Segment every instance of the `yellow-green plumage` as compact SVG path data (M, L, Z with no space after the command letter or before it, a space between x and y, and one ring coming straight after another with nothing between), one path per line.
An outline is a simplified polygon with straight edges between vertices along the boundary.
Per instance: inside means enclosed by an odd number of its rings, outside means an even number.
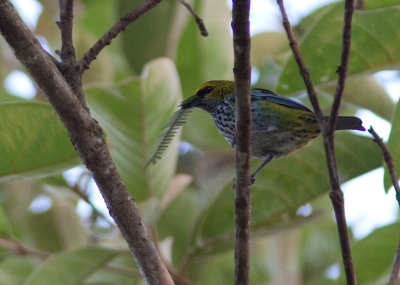
M252 127L251 132L251 152L252 156L260 158L264 160L263 164L256 171L253 176L272 159L287 155L295 150L306 146L309 142L320 134L320 129L315 116L313 112L299 103L288 98L277 95L270 91L262 89L251 89L251 96ZM212 117L218 130L231 145L235 148L236 137L235 120L236 108L234 91L235 86L233 81L218 80L206 82L199 87L194 95L183 101L181 105L181 110L185 110L193 108L200 108L208 112ZM353 117L340 117L338 119L336 129L366 130L362 127L362 122L359 118ZM170 126L175 128L174 123Z
M251 132L251 155L265 160L262 165L253 175L253 176L272 159L284 156L296 150L305 146L313 139L317 137L320 133L319 125L313 112L299 103L288 98L277 95L270 91L262 89L251 89L251 96L252 127ZM235 131L235 108L234 81L210 81L201 85L193 96L183 101L181 106L183 109L196 107L207 111L213 118L218 130L230 144L234 147L236 138ZM355 117L338 117L337 129L346 129L365 130L360 119Z

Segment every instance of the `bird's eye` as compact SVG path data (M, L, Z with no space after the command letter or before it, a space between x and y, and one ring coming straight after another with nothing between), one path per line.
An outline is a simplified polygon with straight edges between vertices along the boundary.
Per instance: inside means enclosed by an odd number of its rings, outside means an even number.
M212 92L214 88L211 86L207 86L203 88L197 92L197 95L201 97L203 97L208 94Z

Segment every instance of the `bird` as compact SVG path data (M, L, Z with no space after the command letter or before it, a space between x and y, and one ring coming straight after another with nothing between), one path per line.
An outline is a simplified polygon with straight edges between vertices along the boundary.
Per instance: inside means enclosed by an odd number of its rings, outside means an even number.
M250 185L254 183L256 174L260 172L271 160L288 155L293 152L308 145L311 141L320 135L321 131L319 124L314 113L308 108L294 100L283 96L278 95L271 91L264 89L253 88L250 93L252 121L252 126L250 132L250 150L251 156L264 160L261 164L251 176L251 180ZM222 80L214 80L203 83L197 90L194 95L184 100L180 105L182 114L188 110L195 108L199 108L210 114L219 132L232 147L236 148L236 128L235 124L236 110L236 106L235 85L234 81ZM365 131L360 118L352 116L338 116L335 130L354 130ZM169 125L173 128L174 122ZM325 121L329 117L324 117ZM177 120L182 124L182 120ZM176 113L178 118L180 114Z

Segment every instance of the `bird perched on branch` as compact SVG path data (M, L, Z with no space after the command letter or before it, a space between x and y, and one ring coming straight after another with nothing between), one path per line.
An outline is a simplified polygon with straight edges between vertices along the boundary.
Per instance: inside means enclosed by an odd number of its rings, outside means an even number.
M251 89L251 101L252 123L250 143L251 155L264 160L260 166L252 175L252 184L256 174L271 160L284 156L307 145L320 134L321 130L314 113L308 108L293 100L263 89ZM184 118L192 108L201 108L211 115L218 130L231 146L235 148L236 144L236 129L235 124L236 108L235 85L233 81L217 80L206 82L199 87L195 94L182 102L181 107L170 120L160 138L158 145L150 161L155 161L166 147L178 127L184 123ZM349 116L338 116L336 130L356 130L365 131L360 118Z

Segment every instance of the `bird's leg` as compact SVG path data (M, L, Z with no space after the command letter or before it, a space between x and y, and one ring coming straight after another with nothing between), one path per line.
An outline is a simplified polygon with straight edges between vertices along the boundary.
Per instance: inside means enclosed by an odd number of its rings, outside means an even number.
M264 160L263 162L250 177L250 185L254 184L255 180L255 178L256 174L260 171L272 160L273 156L274 155L268 155ZM235 188L235 183L233 184L232 187L234 190ZM234 182L235 182L235 178L234 179L233 178Z
M234 148L235 148L236 144L236 136L234 136L233 141L231 143L231 147Z
M256 174L260 171L271 161L273 157L272 155L268 155L266 159L263 162L256 170L251 176L250 181L250 185L251 185L255 182L255 178Z

